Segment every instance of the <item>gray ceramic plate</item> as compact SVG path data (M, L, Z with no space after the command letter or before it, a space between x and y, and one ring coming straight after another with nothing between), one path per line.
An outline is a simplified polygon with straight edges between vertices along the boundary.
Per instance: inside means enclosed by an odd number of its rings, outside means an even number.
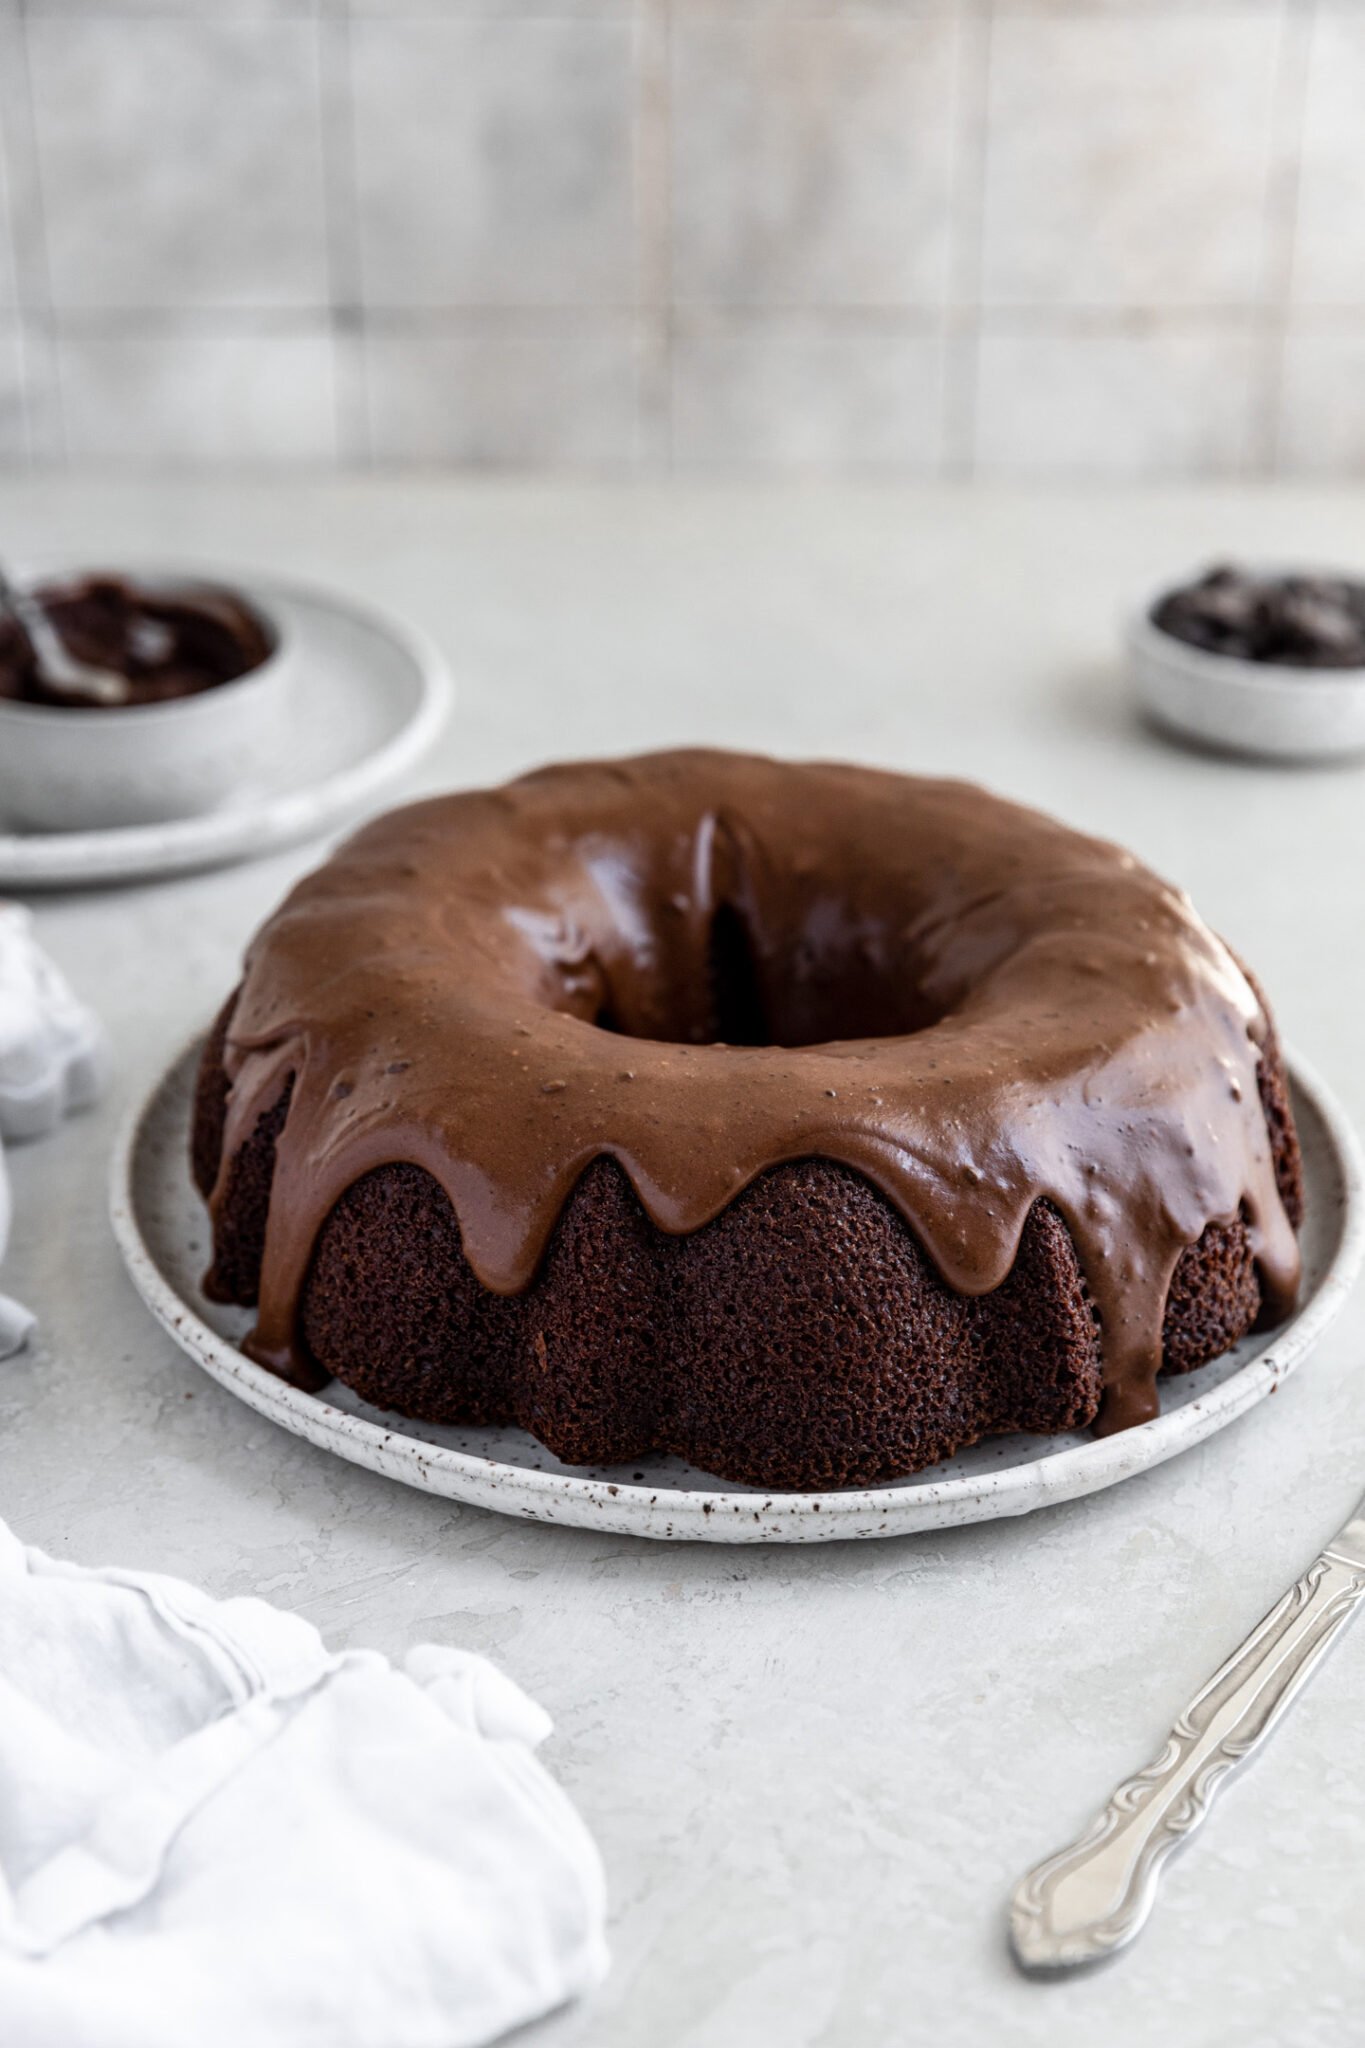
M1163 1413L1151 1423L1103 1440L1079 1432L1046 1439L1018 1435L990 1440L921 1475L877 1489L770 1495L717 1480L671 1458L615 1470L565 1467L521 1430L432 1428L374 1410L335 1385L314 1396L289 1386L246 1358L238 1346L251 1317L205 1300L197 1284L207 1256L206 1216L188 1177L188 1130L197 1045L178 1060L126 1123L113 1163L111 1196L114 1230L133 1281L159 1322L199 1365L247 1404L315 1445L421 1489L522 1517L659 1538L741 1542L801 1542L886 1536L1016 1514L1101 1489L1204 1440L1265 1398L1302 1361L1340 1307L1360 1263L1365 1227L1360 1150L1339 1106L1305 1067L1291 1063L1294 1108L1303 1145L1308 1201L1301 1305L1293 1320L1272 1334L1250 1337L1222 1360L1163 1384Z
M453 688L443 658L422 633L374 608L292 582L214 570L213 575L255 595L288 635L292 651L292 681L284 734L272 765L255 783L205 815L166 823L57 833L8 830L0 816L0 887L22 888L101 884L200 868L250 858L325 830L372 802L419 758L437 734L448 708Z

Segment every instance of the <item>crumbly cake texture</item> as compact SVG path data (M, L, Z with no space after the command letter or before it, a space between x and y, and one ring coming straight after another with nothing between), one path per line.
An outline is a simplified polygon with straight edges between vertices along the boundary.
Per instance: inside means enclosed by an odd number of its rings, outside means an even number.
M263 1310L254 1353L304 1386L335 1376L376 1406L437 1423L520 1423L566 1463L619 1464L667 1450L725 1478L778 1488L871 1484L921 1469L988 1435L1144 1419L1140 1347L1108 1342L1116 1314L1138 1324L1158 1282L1155 1370L1185 1371L1216 1356L1292 1300L1302 1175L1281 1060L1265 1005L1185 904L1127 857L965 786L692 753L553 771L498 792L413 807L359 834L260 934L202 1057L194 1131L194 1171L214 1213L213 1293ZM1018 1075L972 1084L969 1059L952 1060L957 1010L1019 954L1043 957L1041 984L1016 977ZM930 1153L941 1055L954 1119L959 1268L926 1241L942 1220L918 1158L909 1199L879 1141L890 1109ZM891 942L896 872L858 893L871 844L893 865L885 828L908 808L920 842L947 847L943 872L909 884L912 961ZM635 933L674 915L704 949L696 958L613 953L623 872L637 876ZM532 881L582 858L618 857L611 902L583 896L552 928ZM484 1141L501 1129L508 1158L494 1206L519 1198L523 1230L501 1241L530 1265L490 1269L499 1218L473 1213ZM1121 986L1123 1000L1063 960L1080 909L1106 940L1139 924L1136 956L1082 945ZM682 1212L707 1164L693 1155L727 1145L743 1166L736 1189L694 1222ZM1002 1139L1032 1132L1052 1104L1056 1128L1012 1180L1000 1164ZM491 947L459 946L465 865L478 912L500 912ZM1091 1004L1085 1030L1039 1026L1039 991ZM848 1019L874 1025L868 1040L825 1041L851 958ZM541 1237L525 1193L541 1193L547 1159L569 1159ZM461 1071L503 1080L502 1096L449 1111ZM809 1096L820 1104L824 1145L777 1125ZM723 1112L703 1126L674 1097L680 1067L694 1112L715 1073ZM506 911L533 978L504 986ZM369 952L358 983L345 952L359 904ZM1103 1170L1074 1186L1061 1167L1078 1144ZM984 862L1002 880L987 909L969 865ZM819 859L861 803L869 826ZM704 1004L686 1012L698 958L713 984ZM425 914L405 930L392 911L415 891ZM917 969L899 1016L885 986ZM671 1207L660 1200L660 1158L676 1163ZM745 1125L745 1097L767 1078L770 1095ZM623 1093L644 1137L612 1120ZM800 816L801 846L777 843L788 816ZM649 1153L649 1134L671 1106L677 1119ZM1100 1133L1106 1099L1122 1100L1123 1117ZM1190 1196L1219 1207L1191 1228ZM1124 1140L1137 1152L1125 1209ZM436 928L462 968L431 951ZM743 1053L738 1094L721 1085ZM1206 1135L1217 1171L1193 1157Z

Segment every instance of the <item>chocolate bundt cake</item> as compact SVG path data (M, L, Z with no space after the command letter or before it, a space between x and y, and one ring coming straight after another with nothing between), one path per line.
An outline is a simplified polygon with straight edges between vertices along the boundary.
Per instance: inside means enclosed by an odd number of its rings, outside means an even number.
M419 803L371 823L299 886L258 935L202 1057L193 1162L214 1219L211 1294L259 1308L250 1353L290 1381L317 1388L332 1374L374 1405L437 1423L521 1423L564 1461L614 1464L669 1450L718 1475L780 1489L875 1482L916 1471L993 1432L1123 1428L1156 1414L1158 1372L1189 1370L1290 1309L1298 1282L1299 1152L1271 1019L1243 970L1182 897L1122 851L964 784L705 751L545 769L502 788Z

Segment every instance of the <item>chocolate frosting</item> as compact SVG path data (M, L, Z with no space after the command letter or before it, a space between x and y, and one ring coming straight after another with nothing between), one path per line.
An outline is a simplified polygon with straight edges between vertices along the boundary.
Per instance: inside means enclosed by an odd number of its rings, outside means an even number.
M377 1166L408 1161L432 1173L454 1205L467 1257L482 1284L503 1295L526 1288L579 1175L600 1154L617 1159L657 1227L677 1235L701 1228L765 1168L817 1156L863 1173L895 1207L952 1288L976 1296L1006 1279L1031 1205L1048 1199L1068 1223L1101 1330L1107 1428L1125 1427L1155 1414L1164 1302L1176 1260L1210 1223L1245 1217L1270 1314L1286 1313L1299 1281L1298 1247L1279 1195L1256 1073L1269 1022L1239 965L1181 895L1123 851L961 783L696 750L550 768L493 791L447 796L381 817L302 882L254 940L228 1033L227 1163L293 1077L270 1202L253 1355L291 1379L309 1374L297 1332L298 1302L319 1228L349 1184Z
M33 592L70 655L124 680L120 705L143 705L187 697L232 680L261 665L274 649L274 636L263 620L234 592L214 585L184 582L152 584L110 574L93 574L73 581L41 585ZM0 698L73 710L104 708L96 699L70 691L42 668L23 626L10 614L0 614Z

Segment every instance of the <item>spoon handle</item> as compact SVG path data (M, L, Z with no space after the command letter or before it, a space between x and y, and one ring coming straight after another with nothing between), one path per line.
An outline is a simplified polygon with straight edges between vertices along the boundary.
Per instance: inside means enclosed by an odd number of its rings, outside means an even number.
M8 612L26 635L40 668L62 691L89 699L97 705L112 706L124 704L130 696L126 678L118 671L106 670L77 659L69 651L39 600L16 588L0 566L0 612Z
M1083 1837L1030 1870L1011 1899L1010 1932L1015 1957L1028 1970L1057 1971L1097 1961L1130 1941L1148 1919L1164 1860L1204 1819L1219 1787L1257 1750L1365 1597L1365 1507L1361 1509L1211 1678L1177 1720L1160 1755L1142 1771L1124 1781Z

